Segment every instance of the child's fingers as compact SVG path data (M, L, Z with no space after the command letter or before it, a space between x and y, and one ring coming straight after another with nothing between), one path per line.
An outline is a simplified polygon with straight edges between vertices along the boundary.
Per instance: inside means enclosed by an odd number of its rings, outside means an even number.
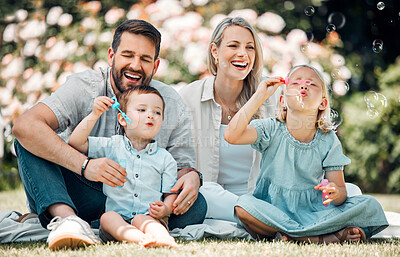
M334 200L332 199L326 199L328 200L324 200L323 203L324 205L325 203L325 205L330 203Z

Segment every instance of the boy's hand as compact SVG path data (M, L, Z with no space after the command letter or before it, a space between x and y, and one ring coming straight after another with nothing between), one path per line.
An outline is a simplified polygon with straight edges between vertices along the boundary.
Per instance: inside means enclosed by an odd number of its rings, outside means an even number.
M94 101L93 108L93 114L99 117L103 114L102 113L110 109L108 108L111 107L114 101L110 98L106 96L99 96L101 97L97 97Z
M149 215L155 219L160 219L165 216L169 214L168 211L167 206L163 203L165 202L160 201L156 201L153 203L149 203L150 207L148 211L149 211Z
M330 203L336 199L340 198L339 197L339 190L334 182L329 182L328 185L324 186L323 186L320 184L314 187L314 189L323 191L321 192L323 193L327 193L327 194L325 198L327 199L323 201L323 204L327 204Z

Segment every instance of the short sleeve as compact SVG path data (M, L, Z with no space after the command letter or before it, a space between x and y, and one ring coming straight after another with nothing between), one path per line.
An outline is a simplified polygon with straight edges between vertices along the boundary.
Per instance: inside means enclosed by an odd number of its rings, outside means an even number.
M166 154L164 159L165 167L162 173L162 187L161 192L164 193L171 193L171 189L175 184L177 180L177 163L170 153L169 154L166 150L165 152Z
M328 139L326 143L328 143L325 145L329 146L327 153L325 157L322 162L323 168L326 171L343 170L345 165L351 164L351 160L343 154L342 147L341 143L336 135L333 131L330 131L328 135Z
M260 119L254 120L250 122L250 125L256 128L257 134L257 140L250 146L260 152L264 152L269 146L271 138L271 137L275 132L277 126L276 119L272 118L267 118L269 119Z
M109 153L111 152L110 150L113 144L112 142L112 138L100 137L88 137L88 157L95 158L99 158L108 157Z
M89 88L83 84L85 82L76 74L75 74L68 77L66 82L59 88L48 97L41 101L45 104L52 110L56 117L58 122L58 128L55 133L60 133L66 130L68 127L75 128L78 123L87 115L91 108L93 99L91 97L93 94L86 91Z

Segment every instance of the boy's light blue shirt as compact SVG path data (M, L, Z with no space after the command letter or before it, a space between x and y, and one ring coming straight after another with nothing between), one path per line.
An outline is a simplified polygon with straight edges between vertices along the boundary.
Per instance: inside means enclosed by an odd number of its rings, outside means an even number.
M126 164L127 180L122 187L113 187L103 184L103 193L107 196L106 205L106 211L114 211L120 214L125 219L131 219L137 214L144 214L148 212L149 204L162 199L163 193L171 193L170 190L176 182L177 178L177 163L169 152L162 148L157 147L157 142L153 141L147 145L145 149L138 151L132 147L131 143L126 136L119 135L115 135L110 138L100 137L89 137L89 145L88 156L94 158L106 157L120 164L125 160Z
M69 136L82 119L92 112L94 99L100 96L107 96L111 98L115 96L110 82L111 66L106 69L100 69L99 71L89 70L68 76L67 81L48 97L41 101L49 107L53 112L57 119L59 128L56 131L63 140L68 142ZM158 134L154 138L159 146L166 149L174 158L177 161L179 169L195 167L195 153L192 139L190 113L186 105L176 90L169 86L156 80L151 80L150 85L158 90L165 101L164 118L162 125ZM104 137L109 137L113 135L120 134L120 129L117 117L118 111L112 108L102 114L92 130L89 136Z

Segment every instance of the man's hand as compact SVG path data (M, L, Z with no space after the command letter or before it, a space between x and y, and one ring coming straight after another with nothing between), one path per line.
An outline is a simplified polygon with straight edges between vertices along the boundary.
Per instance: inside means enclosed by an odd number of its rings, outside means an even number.
M181 188L181 191L176 199L173 204L173 213L176 215L180 215L185 213L193 204L196 201L200 185L200 181L198 173L194 169L190 168L186 168L178 171L178 180L171 190L171 192L178 192ZM183 173L185 175L179 175Z
M92 181L98 181L106 184L113 187L119 186L123 186L124 182L126 182L126 176L127 174L124 168L117 163L107 158L100 158L96 159L91 159L85 171L85 178Z

